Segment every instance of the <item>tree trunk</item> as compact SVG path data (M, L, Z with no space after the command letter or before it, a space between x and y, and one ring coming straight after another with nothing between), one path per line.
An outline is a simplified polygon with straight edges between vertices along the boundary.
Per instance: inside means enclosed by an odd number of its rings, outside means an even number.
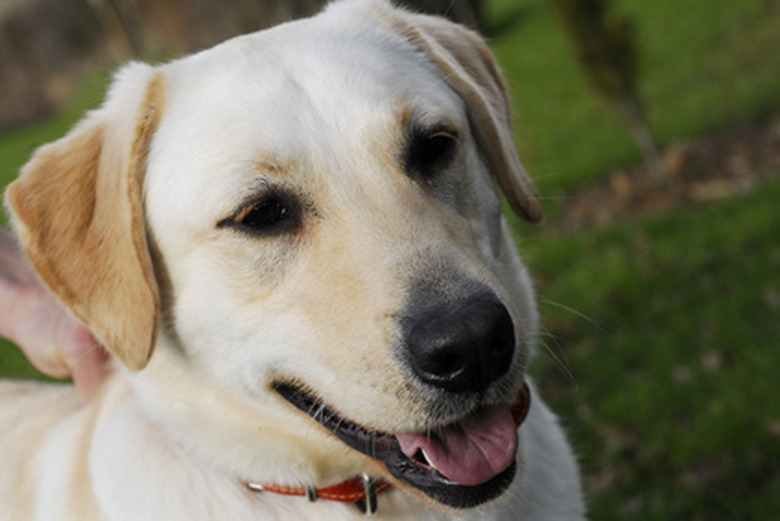
M623 113L629 125L631 133L642 155L645 166L653 179L659 182L667 179L667 174L656 142L648 123L644 112L638 100L629 97L623 99L621 105Z

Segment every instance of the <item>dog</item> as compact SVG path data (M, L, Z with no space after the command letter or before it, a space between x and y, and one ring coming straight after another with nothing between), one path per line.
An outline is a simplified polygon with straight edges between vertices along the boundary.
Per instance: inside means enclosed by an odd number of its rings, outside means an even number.
M61 303L90 328L112 356L112 373L93 400L82 405L72 385L4 381L0 388L0 520L348 520L369 514L389 520L578 520L586 516L576 461L559 424L526 374L538 329L532 285L502 216L498 184L512 210L531 223L543 218L539 197L513 146L507 89L487 45L473 32L441 18L409 12L382 0L346 0L329 5L320 15L233 39L213 48L160 66L132 62L117 73L105 101L62 139L39 149L5 193L17 235L39 276Z

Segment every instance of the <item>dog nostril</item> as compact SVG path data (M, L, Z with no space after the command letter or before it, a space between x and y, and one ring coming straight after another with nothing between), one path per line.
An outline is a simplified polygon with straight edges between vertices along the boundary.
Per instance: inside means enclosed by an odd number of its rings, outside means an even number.
M510 315L501 302L491 294L465 300L454 305L430 307L404 321L404 331L408 358L413 371L422 381L451 392L477 392L483 390L505 373L511 364L515 345L514 329Z
M432 371L439 374L452 375L461 370L465 364L463 359L459 355L444 352L441 356L433 358L437 365Z
M420 342L412 346L412 357L413 367L420 376L429 383L442 386L458 377L470 363L461 353L466 354L467 347L454 343L445 345L425 344L426 339L431 341L429 333L422 335L418 334L415 339Z

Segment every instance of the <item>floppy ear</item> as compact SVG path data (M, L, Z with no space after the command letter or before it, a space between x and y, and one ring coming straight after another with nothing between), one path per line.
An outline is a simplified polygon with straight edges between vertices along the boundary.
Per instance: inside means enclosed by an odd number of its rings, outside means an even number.
M429 57L442 72L443 79L460 95L467 107L471 126L478 146L492 174L505 194L512 209L517 215L535 223L543 219L543 210L537 191L519 159L512 136L510 115L511 107L506 86L495 59L483 39L472 31L439 17L407 13L396 9L393 24L395 29Z
M147 245L142 210L142 188L151 140L160 118L163 94L162 77L146 64L131 64L119 72L104 106L91 113L62 139L40 148L6 192L6 203L11 212L14 226L28 256L41 279L61 302L92 331L102 344L132 370L140 370L148 363L156 337L159 307L158 290Z

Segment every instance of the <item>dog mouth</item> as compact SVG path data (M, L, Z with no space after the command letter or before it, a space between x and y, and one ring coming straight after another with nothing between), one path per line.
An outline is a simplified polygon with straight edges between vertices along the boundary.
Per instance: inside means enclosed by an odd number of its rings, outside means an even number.
M278 382L272 386L283 398L315 420L349 447L383 463L389 473L399 481L418 490L439 503L454 508L471 508L496 498L506 490L513 480L517 467L515 460L518 444L517 428L524 420L530 405L530 390L525 384L514 403L484 406L458 421L423 433L404 433L392 434L368 429L346 418L298 385Z

